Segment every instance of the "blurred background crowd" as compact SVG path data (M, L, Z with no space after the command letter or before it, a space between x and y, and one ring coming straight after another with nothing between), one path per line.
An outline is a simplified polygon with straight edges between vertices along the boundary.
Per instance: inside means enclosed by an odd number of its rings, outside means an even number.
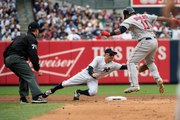
M101 30L111 31L114 29L118 28L121 23L123 19L123 14L116 9L107 10L105 9L94 10L88 5L83 7L72 4L64 4L66 3L59 4L58 0L52 3L50 0L35 0L32 4L32 11L34 16L34 20L38 22L40 26L40 34L38 39L43 41L48 40L95 40L106 39L108 38L101 37L100 34ZM13 40L14 37L20 35L21 26L19 25L18 14L16 7L16 0L1 0L0 3L0 41ZM180 26L172 26L165 22L161 23L160 22L156 22L153 29L158 38L175 40L180 39ZM134 38L133 34L128 31L121 35L117 35L110 38L109 39L125 39L130 40ZM175 15L170 16L175 18L180 19L180 12Z
M4 41L13 39L15 37L19 35L20 35L20 27L18 19L18 16L16 8L16 0L1 0L0 3L0 40Z

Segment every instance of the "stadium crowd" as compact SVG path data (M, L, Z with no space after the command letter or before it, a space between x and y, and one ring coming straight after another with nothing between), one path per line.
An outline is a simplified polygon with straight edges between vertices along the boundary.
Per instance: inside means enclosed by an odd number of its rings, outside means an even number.
M17 36L20 35L20 26L18 20L18 16L16 8L16 0L0 0L0 41L5 41L15 39L13 38Z
M100 36L100 31L103 30L111 31L119 26L123 19L122 20L122 16L120 13L116 12L116 9L113 9L111 13L110 12L106 10L102 10L94 11L87 5L84 9L80 6L75 7L74 5L70 5L62 4L61 5L57 2L52 5L54 7L51 7L51 1L47 0L44 2L40 1L42 0L37 0L34 4L34 9L33 9L35 16L36 21L41 25L41 30L40 39L43 40L90 40L105 39ZM167 38L174 39L180 39L180 28L170 26L166 23L155 22L157 23L154 26L154 31L156 34L158 38L167 39ZM127 31L127 32L121 35L114 36L109 39L133 39L133 35L131 32ZM180 13L174 17L180 19Z

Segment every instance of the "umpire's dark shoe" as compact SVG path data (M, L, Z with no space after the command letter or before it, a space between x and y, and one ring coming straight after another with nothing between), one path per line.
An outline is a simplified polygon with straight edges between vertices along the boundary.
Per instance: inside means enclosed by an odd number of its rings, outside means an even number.
M20 104L25 104L29 103L29 102L26 97L21 97L20 100Z
M79 100L80 95L79 90L76 90L74 93L73 101L74 99L74 101Z
M41 94L40 96L36 97L33 98L31 102L31 103L36 104L47 103L47 100L43 99L43 98Z

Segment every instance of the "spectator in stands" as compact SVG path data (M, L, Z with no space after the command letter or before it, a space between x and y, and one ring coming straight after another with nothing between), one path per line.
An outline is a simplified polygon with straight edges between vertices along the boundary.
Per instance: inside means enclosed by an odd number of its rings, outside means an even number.
M176 28L172 29L172 38L170 39L175 40L180 40L180 29L178 27L174 27Z
M15 3L11 0L9 0L8 7L9 8L13 7L11 8L13 9L17 8L16 7Z
M16 36L20 36L20 33L16 27L13 32L12 31L11 35L12 41Z
M42 33L40 35L40 40L44 41L52 39L51 38L51 33L50 35L49 29L44 29Z
M170 39L170 37L168 33L168 30L167 32L165 28L166 27L162 28L162 32L159 37L159 38L166 39Z
M88 23L86 29L85 27L85 31L87 34L91 34L93 30L93 28L92 23Z
M9 24L8 24L4 26L3 25L2 32L3 36L6 32L11 33L11 30L9 28Z
M66 33L71 34L72 33L72 29L77 30L77 28L74 24L73 21L70 21L69 25L67 22L67 25L65 27L65 32L68 32Z
M52 40L56 40L58 37L58 32L56 27L52 26L49 31L51 41Z
M82 25L83 24L78 24L77 33L81 38L81 39L85 40L83 39L86 39L87 36L85 30Z
M9 39L11 40L12 38L8 36L12 36L11 35L14 30L15 29L17 28L19 32L20 28L20 25L18 23L18 19L16 7L16 0L1 0L0 3L0 18L1 34L0 32L1 36L0 34L1 38L0 36L1 39L3 35L3 39L5 39L1 41L3 41Z
M20 31L20 27L21 28L18 21L15 17L13 17L10 19L10 23L9 26L12 32L15 28L19 29L17 30Z
M97 26L97 24L102 31L104 28L103 24L98 18L97 22L98 23L94 25Z
M4 36L2 37L2 41L11 41L12 40L10 35L9 32L6 32Z
M0 27L0 41L1 41L3 36L2 31L1 25Z
M74 40L81 40L81 38L76 32L75 28L73 28L71 29L72 33L70 33L67 37L67 39L71 41Z
M9 23L10 25L9 19L4 18L4 19L1 20L2 33L3 35L7 30L8 32Z
M1 1L0 2L0 7L8 7L7 4L8 3L4 0L3 0Z
M60 40L67 39L68 34L69 33L65 32L65 30L64 26L61 26L59 36Z
M100 32L101 34L101 30L98 24L96 27L92 32L93 35L95 36L99 36Z
M41 18L48 16L47 15L44 9L45 8L41 8L39 12L38 10L37 17L38 19Z
M33 10L35 14L39 11L40 11L41 7L40 6L41 0L36 0L34 4Z
M113 21L118 20L116 19L120 17L120 14L117 13L116 9L114 9L113 8L112 13L110 17Z
M60 3L56 2L55 3L53 6L53 11L55 11L55 13L58 13L59 8L59 4Z
M51 10L50 5L51 5L51 1L49 0L45 0L43 5L44 9L45 10L47 14L49 14Z
M91 10L89 5L86 5L85 11L85 15L89 18L92 13L92 10Z
M63 16L65 16L65 15L67 11L67 6L63 3L61 8Z
M83 13L82 12L81 6L78 6L76 10L77 16L79 16Z
M7 13L10 17L11 14L16 14L17 11L16 10L13 6L12 4L8 10L7 9Z

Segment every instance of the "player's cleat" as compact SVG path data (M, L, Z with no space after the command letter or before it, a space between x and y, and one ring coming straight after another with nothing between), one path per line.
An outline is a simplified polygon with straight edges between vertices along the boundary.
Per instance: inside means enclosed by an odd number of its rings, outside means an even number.
M162 79L158 79L157 81L156 79L156 82L159 87L159 93L164 93L164 89L163 80Z
M127 93L136 92L140 91L140 87L139 86L135 87L132 86L124 90L124 93Z
M29 102L26 97L21 97L20 100L20 104L25 104L29 103Z
M31 102L31 103L36 104L47 103L47 100L43 99L42 95L40 96L36 97L38 98L33 98Z
M47 98L50 94L53 94L52 90L47 90L49 91L44 92L42 96L43 98Z
M76 90L74 93L73 101L74 99L74 101L79 100L80 95L79 90Z

